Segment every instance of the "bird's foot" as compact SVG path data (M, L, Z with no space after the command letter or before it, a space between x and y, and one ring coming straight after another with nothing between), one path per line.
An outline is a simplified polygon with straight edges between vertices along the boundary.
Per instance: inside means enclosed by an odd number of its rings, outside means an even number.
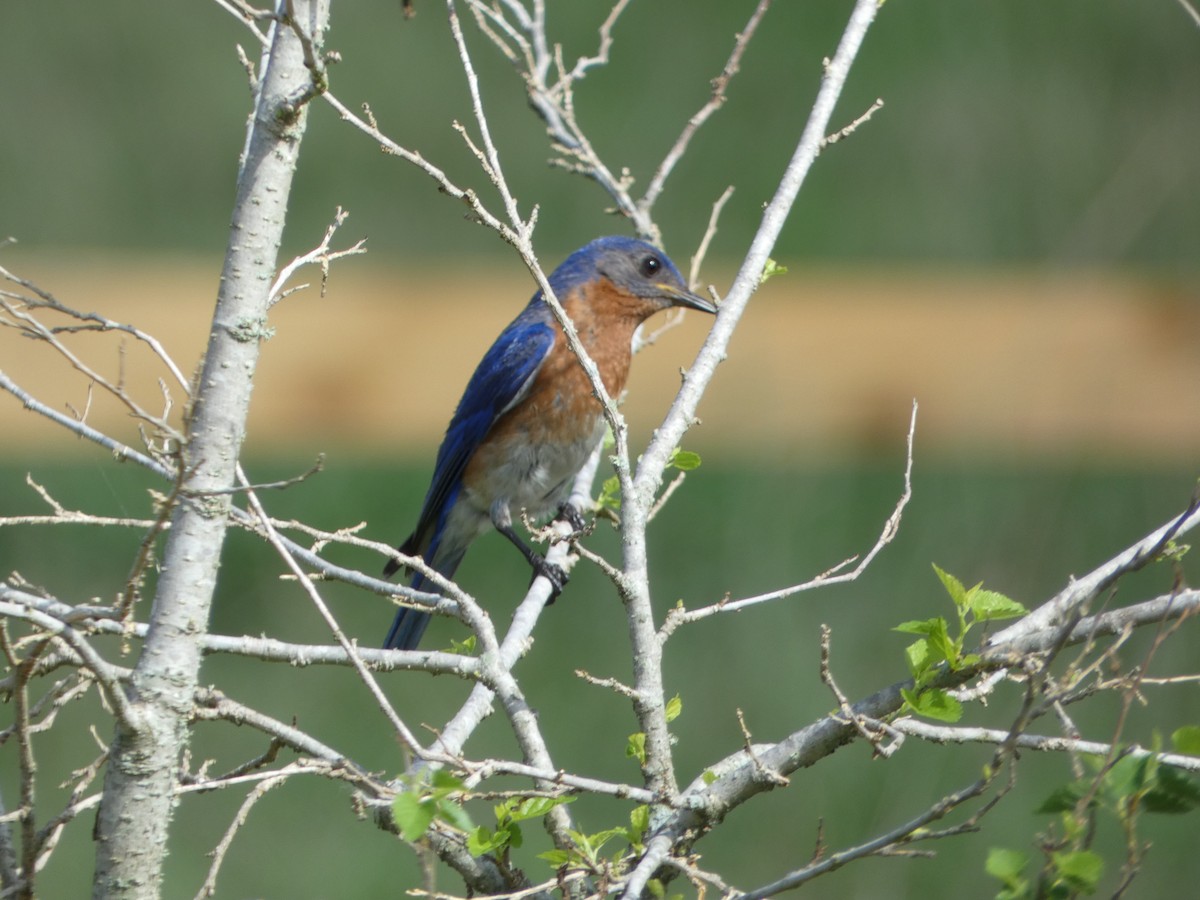
M590 533L591 527L582 514L574 505L568 502L564 502L559 506L556 518L566 522L571 526L574 533L567 538L572 539L585 534Z
M546 605L553 604L558 597L569 580L569 575L563 568L540 557L530 560L534 570L531 584L539 577L545 577L551 584L551 594Z

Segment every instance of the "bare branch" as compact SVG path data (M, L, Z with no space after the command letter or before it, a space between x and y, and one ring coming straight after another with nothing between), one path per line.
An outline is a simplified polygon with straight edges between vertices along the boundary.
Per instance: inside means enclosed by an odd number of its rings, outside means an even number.
M1010 739L1009 731L976 727L938 725L908 717L903 717L892 721L891 726L902 733L935 743L978 743L998 745ZM1015 735L1014 742L1019 749L1043 752L1061 752L1106 757L1118 750L1113 744L1056 736L1026 734ZM1119 748L1120 752L1136 759L1153 758L1157 763L1200 774L1200 758L1172 753L1156 753L1135 744Z
M288 776L282 772L261 782L249 792L228 828L211 854L212 862L204 882L196 895L196 900L213 896L216 889L216 880L222 864L236 834L245 823L253 806L269 791L285 783Z
M338 207L333 221L327 229L323 238L316 247L304 254L297 257L281 269L270 291L268 303L268 308L272 307L281 300L295 292L308 286L304 284L284 291L284 285L299 269L305 266L315 264L320 266L322 275L320 296L325 296L330 264L339 259L354 255L361 255L367 252L365 247L366 239L362 238L348 248L336 251L331 250L330 246L333 236L348 217L348 213Z
M806 582L758 595L737 600L724 599L708 606L692 610L674 608L669 611L660 632L660 639L665 640L681 625L699 620L720 613L735 612L748 607L785 598L823 586L854 581L864 572L880 551L894 539L898 531L903 512L912 496L912 482L913 452L918 404L914 400L908 433L903 491L893 511L886 521L879 537L871 549L860 558L853 557L840 563L831 569ZM851 571L841 571L847 566L857 560L858 564Z
M883 99L876 99L872 105L861 115L855 119L848 125L825 138L822 143L822 148L836 143L847 137L872 118L875 112L884 106Z
M771 4L771 0L759 0L744 28L736 37L733 49L721 72L712 82L712 93L709 99L688 121L675 143L666 154L652 178L643 197L637 201L637 207L647 215L662 193L666 181L685 152L695 134L724 104L729 83L739 70L742 58L761 21Z

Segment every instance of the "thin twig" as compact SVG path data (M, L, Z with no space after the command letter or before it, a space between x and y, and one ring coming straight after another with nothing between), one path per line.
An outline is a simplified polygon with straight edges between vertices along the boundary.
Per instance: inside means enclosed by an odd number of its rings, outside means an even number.
M722 600L710 605L692 610L674 608L668 612L660 633L663 640L670 636L680 625L690 623L720 613L730 613L752 606L782 599L823 586L854 581L865 571L880 551L894 539L898 531L903 512L912 496L912 472L914 456L913 452L918 404L914 400L907 438L907 445L903 491L874 545L865 555L848 559L829 570L806 582L738 600ZM848 572L840 571L856 560L858 564Z

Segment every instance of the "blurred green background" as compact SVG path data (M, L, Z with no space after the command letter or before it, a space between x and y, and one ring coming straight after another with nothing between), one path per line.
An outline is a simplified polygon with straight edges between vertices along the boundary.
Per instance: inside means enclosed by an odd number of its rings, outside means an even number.
M940 262L1137 265L1194 273L1200 189L1200 62L1196 29L1176 3L1012 0L1003 4L910 0L883 9L867 40L834 121L840 128L881 96L887 104L864 133L823 156L779 245L778 258L872 262ZM49 2L3 4L0 115L6 134L0 148L0 231L31 245L74 245L222 251L249 92L233 44L257 58L247 31L212 2L169 4L119 0L101 5ZM774 5L729 89L729 102L701 133L674 177L658 212L671 248L696 245L713 202L728 183L737 185L713 252L737 258L791 151L817 87L822 57L832 54L850 4L825 1ZM632 4L618 24L610 67L594 70L576 90L580 119L614 171L625 165L642 186L691 113L702 104L753 4L659 0ZM440 4L417 1L417 17L405 22L398 0L335 5L329 45L345 58L332 72L333 90L353 108L366 101L388 133L488 197L488 186L449 121L472 121L468 99ZM352 212L350 231L368 235L377 258L466 258L503 252L494 236L464 225L459 205L441 201L426 176L383 155L319 104L305 143L291 214L292 249L306 249L339 204ZM545 166L550 153L511 68L475 33L470 42L506 171L524 208L542 207L540 242L551 259L598 233L618 228L593 184ZM567 59L593 51L605 3L549 2L547 17Z
M1098 271L1170 284L1177 340L1190 353L1200 277L1200 34L1176 3L890 1L869 36L834 122L847 123L880 96L887 102L869 126L819 159L774 256L794 267L789 290L803 292L805 267L883 272ZM741 708L758 741L782 736L832 707L817 677L817 627L832 626L835 674L852 698L905 675L898 622L946 611L930 562L1034 604L1164 521L1186 501L1198 472L1193 453L1113 457L1085 441L1011 457L923 441L918 430L915 495L898 538L859 583L689 626L669 644L667 680L685 702L677 731L682 781L742 745L734 709ZM249 97L233 44L254 50L243 27L213 4L47 2L0 5L0 233L21 239L0 261L15 271L33 260L45 285L95 255L133 270L207 261L215 286ZM653 526L654 580L660 609L680 597L690 606L801 581L872 544L901 490L904 405L888 411L891 439L851 434L821 453L736 446L737 418L714 418L694 438L706 460ZM671 250L686 258L724 186L737 184L712 251L717 264L736 262L792 148L850 4L777 2L718 113L674 175L658 211ZM703 866L748 889L808 860L819 819L834 850L897 824L974 777L990 751L908 745L888 762L855 745L739 812L700 846ZM512 267L497 239L473 225L419 173L387 157L317 104L301 156L285 254L309 248L339 204L351 211L347 236L368 235L373 260L428 273ZM593 72L575 100L599 150L644 183L688 116L703 103L750 3L635 2L618 25L611 67ZM384 129L487 197L488 186L448 123L471 115L440 5L417 2L417 18L405 22L398 2L335 4L329 46L341 52L332 87L351 106L368 101ZM219 881L218 897L322 897L396 894L418 882L412 853L353 814L343 788L299 781L270 794L255 810ZM622 611L597 572L581 565L519 672L562 766L617 780L636 777L623 738L636 727L625 703L571 674L629 677ZM256 432L249 472L259 482L300 472L316 452L336 447L322 475L270 498L272 512L331 528L368 521L371 537L403 538L427 485L436 435L423 430L399 445L357 444L318 429L287 449ZM471 41L507 173L525 209L540 204L539 250L551 261L598 233L621 230L594 185L546 166L549 151L511 70L477 35ZM981 871L988 846L1023 848L1046 821L1030 812L1070 772L1065 759L1025 757L1016 790L977 836L940 844L938 860L872 860L821 880L820 897L991 896ZM400 768L399 752L353 675L209 659L201 680L312 732L381 772ZM28 471L67 506L117 515L147 515L153 479L66 439L33 449L1 433L0 515L44 511L22 479ZM68 600L109 599L125 579L140 533L3 528L0 565ZM322 642L328 636L269 551L251 537L234 535L224 560L214 630ZM169 872L170 896L190 896L242 797L221 793L182 800ZM1189 820L1147 819L1152 849L1131 896L1167 896L1200 877ZM41 742L44 810L53 810L54 780L94 758L88 723L109 737L100 711L82 702ZM460 578L503 619L528 575L502 541L488 536L466 560ZM386 687L408 722L438 724L465 688L452 680L394 675ZM1122 739L1142 741L1200 718L1195 686L1160 690L1134 712ZM73 826L41 883L43 896L85 896L92 866L88 822ZM193 755L220 771L266 749L254 733L212 725L199 727ZM592 50L604 5L555 1L548 11L567 58ZM348 633L374 645L391 617L379 602L331 585L327 592ZM1157 675L1195 670L1186 632L1153 660ZM619 803L580 801L575 812L592 832L624 820ZM474 757L513 752L502 721L491 721L469 749ZM1116 706L1102 701L1078 718L1088 738L1109 738ZM1183 423L1197 419L1196 382L1164 383ZM1151 570L1122 588L1121 600L1166 589L1171 573ZM450 394L457 395L478 350L445 354ZM417 382L378 415L402 418L430 392ZM10 807L16 794L13 747L0 749L0 784ZM1017 698L1005 694L971 721L1000 726ZM522 863L536 878L541 838L534 826ZM374 572L378 560L334 549L329 556ZM459 630L437 622L426 643L443 647ZM591 545L615 555L616 539L602 528ZM1120 838L1109 824L1100 839L1115 861ZM0 332L0 369L14 354L12 335ZM1149 638L1137 638L1122 659L1140 660ZM395 355L404 361L411 332L397 332ZM168 286L148 302L183 304ZM785 419L805 415L800 405L767 411ZM521 301L499 296L501 322ZM710 453L708 431L727 435Z

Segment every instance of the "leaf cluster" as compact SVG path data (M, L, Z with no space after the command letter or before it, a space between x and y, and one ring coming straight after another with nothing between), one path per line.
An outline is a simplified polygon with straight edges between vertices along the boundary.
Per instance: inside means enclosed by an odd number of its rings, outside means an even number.
M944 690L929 686L943 670L957 671L979 664L979 654L964 652L966 636L973 626L979 623L1018 617L1028 612L1023 605L998 592L984 589L981 582L969 589L956 577L933 563L933 568L953 602L956 615L955 629L942 615L923 620L906 621L895 627L895 631L920 635L920 639L909 645L905 650L906 660L915 685L910 689L904 689L905 710L939 721L956 722L962 717L962 704Z
M1006 848L991 848L985 866L986 872L1003 883L996 900L1030 900L1043 897L1055 900L1095 892L1104 873L1104 859L1090 848L1096 831L1095 818L1100 812L1116 820L1125 835L1132 854L1141 853L1135 840L1137 820L1142 813L1183 814L1200 808L1200 780L1186 772L1162 763L1158 757L1161 740L1156 739L1150 753L1136 754L1126 751L1114 760L1097 756L1084 757L1093 773L1073 780L1052 792L1034 811L1039 814L1057 814L1061 835L1056 838L1044 836L1041 842L1045 857L1040 872L1029 876L1030 854ZM1197 755L1200 750L1200 726L1185 726L1172 733L1172 743L1177 753Z

